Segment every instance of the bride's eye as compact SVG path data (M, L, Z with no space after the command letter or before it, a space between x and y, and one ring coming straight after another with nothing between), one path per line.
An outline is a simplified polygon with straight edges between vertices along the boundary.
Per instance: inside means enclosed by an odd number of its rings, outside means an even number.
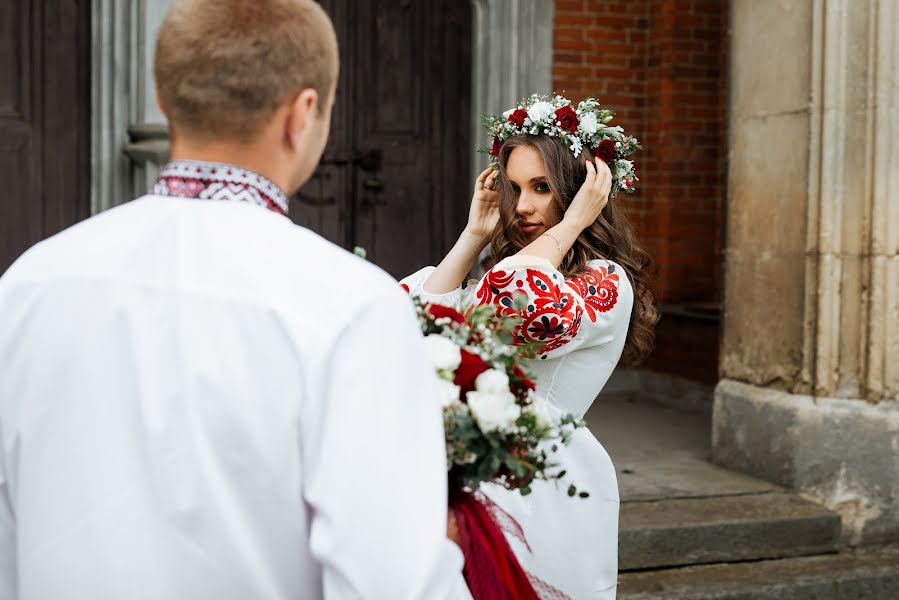
M512 190L514 194L518 194L520 193L520 189L519 186L513 183L511 185Z
M545 193L550 192L550 189L547 183L540 183L536 186L535 190L539 193Z

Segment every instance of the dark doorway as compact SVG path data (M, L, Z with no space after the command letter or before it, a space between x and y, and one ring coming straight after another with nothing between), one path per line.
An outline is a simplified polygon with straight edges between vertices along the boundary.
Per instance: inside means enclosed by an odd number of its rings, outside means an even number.
M91 63L90 2L51 0L33 2L17 1L0 2L0 180L5 185L0 200L0 275L20 255L32 245L90 215L90 71Z
M291 217L343 247L365 247L371 260L398 278L441 258L465 224L470 193L469 168L470 153L471 7L468 1L448 0L421 2L406 0L321 0L334 22L341 49L341 71L329 142L322 163L311 180L292 200Z

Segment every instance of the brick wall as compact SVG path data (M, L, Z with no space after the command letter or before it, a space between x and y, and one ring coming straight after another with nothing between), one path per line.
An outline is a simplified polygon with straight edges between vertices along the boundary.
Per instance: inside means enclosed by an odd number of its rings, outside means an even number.
M615 122L640 139L645 149L636 155L637 172L641 179L636 195L622 197L637 228L639 236L660 269L656 290L661 302L717 305L721 298L722 239L726 173L727 25L727 0L556 0L553 79L554 90L576 101L592 95L617 113ZM691 329L683 323L659 329L658 347L690 344L690 339L678 339ZM678 372L677 354L668 356L658 353L649 363L655 369ZM711 351L708 344L701 344L703 356ZM704 359L717 365L717 355ZM689 317L671 316L671 321Z

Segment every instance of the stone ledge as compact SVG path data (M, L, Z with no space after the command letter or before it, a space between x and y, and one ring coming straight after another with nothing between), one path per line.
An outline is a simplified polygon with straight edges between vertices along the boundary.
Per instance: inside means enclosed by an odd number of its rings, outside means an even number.
M899 404L888 402L872 405L862 400L818 399L750 385L730 380L723 380L716 386L712 430L713 461L720 465L756 476L792 489L840 514L843 521L843 541L852 544L877 543L899 539Z
M621 571L629 570L810 555L835 551L840 535L840 517L819 505L790 494L769 493L721 497L665 500L649 502L626 502L621 505L619 548L619 567Z
M835 555L795 558L767 561L709 565L666 570L630 573L624 573L619 577L618 600L895 600L899 582L899 549L888 547L845 552Z

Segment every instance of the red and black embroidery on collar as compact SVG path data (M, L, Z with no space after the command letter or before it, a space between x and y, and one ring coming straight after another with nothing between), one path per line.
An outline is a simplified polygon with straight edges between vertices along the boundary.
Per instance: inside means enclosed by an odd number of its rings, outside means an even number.
M156 195L189 198L246 202L264 207L286 217L288 210L289 199L278 186L263 176L252 171L231 165L196 161L172 161L165 165L151 191Z

